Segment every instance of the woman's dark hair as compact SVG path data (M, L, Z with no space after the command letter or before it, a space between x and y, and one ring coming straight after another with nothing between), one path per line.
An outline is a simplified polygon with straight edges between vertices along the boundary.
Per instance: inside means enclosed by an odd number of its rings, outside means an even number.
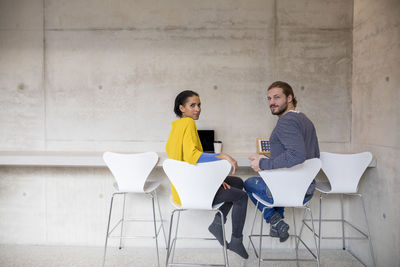
M187 101L188 98L194 96L199 96L199 94L193 91L189 90L185 90L178 94L175 99L174 110L175 113L178 117L182 117L182 113L179 107L180 105L184 106Z
M280 81L277 81L273 83L268 87L268 91L273 88L281 88L286 96L287 97L290 95L292 95L292 102L294 107L296 107L297 103L297 99L295 98L294 93L292 88L288 83Z

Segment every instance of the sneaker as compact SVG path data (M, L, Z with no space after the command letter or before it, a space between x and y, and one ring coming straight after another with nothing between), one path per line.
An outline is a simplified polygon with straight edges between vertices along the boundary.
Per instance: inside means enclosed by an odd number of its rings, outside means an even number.
M273 225L271 223L270 230L270 236L273 237L279 237L280 241L280 242L284 242L288 239L289 235L288 231L289 229L289 225L284 222L282 218L279 222Z

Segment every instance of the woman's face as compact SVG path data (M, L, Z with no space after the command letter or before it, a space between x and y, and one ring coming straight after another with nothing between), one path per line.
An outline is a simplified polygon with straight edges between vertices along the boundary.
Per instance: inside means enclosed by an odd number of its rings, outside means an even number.
M182 113L182 118L185 117L190 117L194 120L198 120L201 110L201 105L200 98L197 96L191 96L186 99L186 103L184 105L180 105L179 108Z

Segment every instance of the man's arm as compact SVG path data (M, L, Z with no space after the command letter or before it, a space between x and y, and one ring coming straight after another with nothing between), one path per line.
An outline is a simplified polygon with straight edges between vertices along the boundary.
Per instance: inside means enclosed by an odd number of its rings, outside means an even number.
M261 171L260 166L260 160L267 157L263 156L264 155L253 155L255 156L251 156L248 158L250 161L250 165L252 169L256 172L257 172Z
M277 125L275 130L277 135L280 142L283 146L284 150L281 154L276 157L272 159L264 158L260 159L259 165L260 169L264 170L282 168L288 168L293 166L304 162L306 158L306 150L304 140L298 124L295 120L292 119L280 120Z

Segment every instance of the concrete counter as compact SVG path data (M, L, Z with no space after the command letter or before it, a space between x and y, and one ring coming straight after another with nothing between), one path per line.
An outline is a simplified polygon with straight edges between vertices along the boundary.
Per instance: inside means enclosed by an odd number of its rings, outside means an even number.
M103 152L78 152L72 151L68 152L46 151L17 151L19 152L11 151L2 151L0 154L0 165L7 166L52 166L75 167L104 167L106 166L102 158ZM244 153L234 153L229 154L236 159L239 167L250 167L250 163L248 159L248 156L256 154L251 152L246 152ZM156 166L161 166L163 161L167 158L166 152L157 152L160 158ZM370 167L376 167L376 160L374 157L369 166Z

